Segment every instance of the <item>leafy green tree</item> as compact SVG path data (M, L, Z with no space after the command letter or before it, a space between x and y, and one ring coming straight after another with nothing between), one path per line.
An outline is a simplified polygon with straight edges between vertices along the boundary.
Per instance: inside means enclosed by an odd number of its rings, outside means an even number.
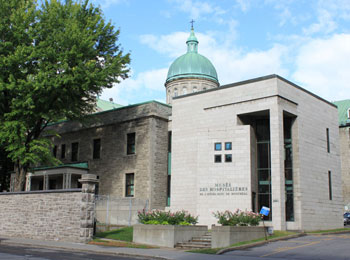
M104 88L110 88L115 84L128 77L130 59L129 54L124 54L120 46L117 42L119 33L111 23L105 21L101 9L88 3L88 0L80 1L67 0L63 1L58 0L44 1L40 5L34 0L0 0L0 146L4 147L8 156L14 164L16 175L15 191L24 190L25 176L30 166L45 162L55 162L51 152L52 145L50 140L44 137L47 125L60 119L77 120L92 112L95 105L96 96L100 94Z

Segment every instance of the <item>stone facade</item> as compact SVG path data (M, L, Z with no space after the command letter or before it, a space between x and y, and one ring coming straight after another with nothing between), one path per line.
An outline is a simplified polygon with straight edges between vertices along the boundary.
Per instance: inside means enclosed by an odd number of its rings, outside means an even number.
M209 225L217 222L211 212L226 210L244 209L258 211L253 197L257 190L257 157L256 135L250 118L269 118L270 140L270 170L271 178L265 181L271 182L271 190L272 226L277 230L310 230L342 227L342 199L339 147L339 135L337 117L337 108L329 102L322 99L286 80L275 75L237 83L173 99L172 120L172 161L171 210L185 209L199 216L199 223ZM293 121L292 127L293 188L294 216L292 221L286 221L286 189L285 168L284 121L287 117ZM225 144L226 141L232 143L232 150L214 151L215 143ZM222 155L222 163L214 163L214 155ZM224 162L226 154L232 154L232 162ZM327 130L328 134L329 153L327 147Z
M350 209L350 127L348 126L342 127L342 125L339 129L340 143L341 165L343 190L344 204L346 208L345 208L348 212Z
M51 191L40 191L13 193L0 193L0 236L21 237L35 239L76 242L85 242L91 239L93 235L94 213L94 196L96 176L86 175L82 175L84 189Z
M98 176L100 181L98 189L98 193L102 195L109 195L121 197L126 197L126 174L134 174L134 197L139 198L148 199L151 208L165 208L167 197L166 193L167 181L167 155L168 117L172 111L169 106L156 102L149 102L141 104L128 106L94 114L88 117L84 124L76 122L65 122L51 126L52 129L58 132L59 136L52 137L54 145L57 147L57 158L61 160L64 164L72 163L72 143L78 143L78 151L77 162L88 162L89 172ZM127 135L131 133L135 133L135 152L131 154L127 154ZM101 144L100 149L100 158L96 159L93 158L93 143L95 139L100 139ZM61 158L62 150L61 152L62 145L65 145L65 158Z

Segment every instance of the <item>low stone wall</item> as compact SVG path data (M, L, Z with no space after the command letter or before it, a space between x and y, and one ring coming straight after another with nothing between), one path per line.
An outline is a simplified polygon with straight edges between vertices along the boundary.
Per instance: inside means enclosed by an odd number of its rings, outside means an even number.
M19 237L37 239L76 242L85 242L93 237L94 210L94 194L95 184L90 185L89 180L85 180L86 177L91 179L91 175L87 174L81 179L85 181L82 189L26 192L0 193L0 236Z
M138 243L150 245L160 246L167 247L174 247L177 243L189 241L192 237L204 235L208 230L207 226L185 226L163 225L148 225L138 224L133 226L133 242Z
M226 247L239 242L247 241L256 239L264 237L266 228L264 227L239 226L212 226L212 248Z

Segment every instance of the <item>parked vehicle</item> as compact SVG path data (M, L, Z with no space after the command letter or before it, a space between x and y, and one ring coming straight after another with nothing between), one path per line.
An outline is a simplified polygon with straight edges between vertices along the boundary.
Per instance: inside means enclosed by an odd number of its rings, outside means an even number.
M346 212L345 214L344 212L344 226L347 225L349 225L350 223L350 212Z

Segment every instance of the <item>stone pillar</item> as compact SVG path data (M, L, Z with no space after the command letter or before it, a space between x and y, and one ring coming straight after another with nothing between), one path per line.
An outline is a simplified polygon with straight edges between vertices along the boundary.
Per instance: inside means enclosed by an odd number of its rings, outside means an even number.
M92 239L93 235L94 224L95 218L95 191L96 185L99 181L97 180L97 176L93 174L82 174L81 179L79 179L79 182L82 183L82 200L81 209L80 234L81 242L86 242Z
M284 165L284 152L283 117L283 112L279 105L276 99L276 104L270 111L270 131L271 161L271 171L272 205L272 223L275 230L286 230L285 201L285 188Z
M31 177L32 177L29 173L26 177L26 180L25 191L30 191L31 189Z
M43 190L49 190L49 175L45 174L43 176Z
M63 176L63 189L70 189L71 187L71 178L72 174L70 173L64 173Z

